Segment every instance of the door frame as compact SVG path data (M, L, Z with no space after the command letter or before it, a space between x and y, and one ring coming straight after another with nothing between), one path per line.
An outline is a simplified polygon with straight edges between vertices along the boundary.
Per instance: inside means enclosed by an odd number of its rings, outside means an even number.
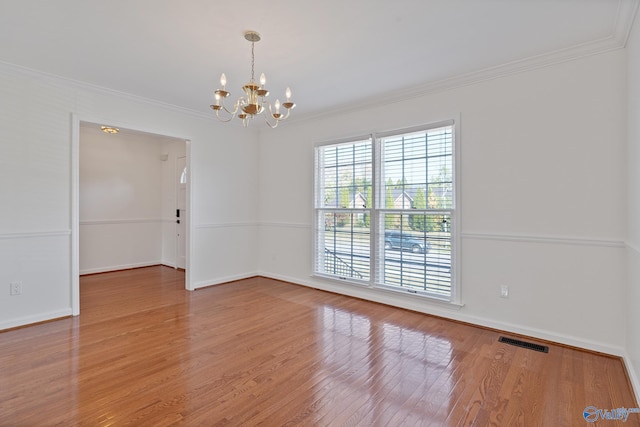
M188 214L187 212L183 217L183 212L180 212L180 217L177 217L181 224L176 224L174 237L176 245L175 252L175 262L176 268L186 268L187 259L186 254L187 246L186 242L187 230L187 223L186 218ZM180 196L182 183L180 182L181 176L181 171L176 167L179 160L183 158L181 155L176 158L176 163L174 166L174 170L176 174L174 180L174 189L176 204L176 211L180 209ZM182 224L184 224L183 230L184 230L184 266L181 267L180 258L181 248L180 241L177 237ZM184 206L184 211L187 211L187 186L189 177L186 154L185 152L184 163L184 168L186 176L184 186L185 195ZM184 218L184 223L182 222Z
M186 145L186 164L187 168L186 201L187 212L185 218L186 243L185 258L185 289L191 291L195 289L191 279L191 220L192 204L191 183L192 179L191 168L191 139L182 136L170 135L165 131L143 128L133 124L102 117L89 117L72 113L71 118L71 226L71 296L72 316L80 315L80 285L79 262L79 179L80 160L79 156L80 150L80 123L106 124L121 128L184 140Z

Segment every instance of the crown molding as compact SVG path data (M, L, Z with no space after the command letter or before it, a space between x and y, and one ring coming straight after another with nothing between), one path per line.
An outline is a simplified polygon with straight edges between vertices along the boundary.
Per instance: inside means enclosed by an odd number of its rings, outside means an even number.
M56 75L37 70L11 63L0 61L0 72L7 72L23 76L44 80L51 84L62 86L74 89L112 96L125 100L144 104L169 111L186 115L200 119L211 120L211 116L202 112L152 99L112 89L89 83Z
M610 34L605 37L543 54L536 55L487 68L424 84L405 88L384 94L380 94L356 103L342 104L330 110L298 116L289 120L291 125L317 119L326 118L366 108L379 107L381 98L385 99L385 105L457 88L520 73L615 50L625 48L639 8L640 0L619 0L617 12ZM0 71L10 71L18 74L47 80L56 84L113 96L205 120L211 120L211 116L206 113L148 98L72 79L51 74L18 65L0 61Z
M323 112L314 113L290 119L290 123L300 123L312 120L342 115L349 112L386 105L475 84L499 78L517 74L616 50L625 48L632 29L639 6L640 0L619 0L617 13L610 34L604 37L542 54L532 56L456 76L398 90L384 94L377 94L358 103L344 104ZM384 104L379 100L384 98Z
M640 7L640 0L620 0L618 7L618 11L615 22L613 26L612 34L615 39L619 41L621 47L626 47L626 46Z

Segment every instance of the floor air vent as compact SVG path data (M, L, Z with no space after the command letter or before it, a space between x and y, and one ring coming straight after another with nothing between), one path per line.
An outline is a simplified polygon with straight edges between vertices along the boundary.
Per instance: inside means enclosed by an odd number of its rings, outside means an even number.
M549 348L546 346L527 342L502 336L499 337L499 342L501 342L512 345L532 350L540 352L548 353Z

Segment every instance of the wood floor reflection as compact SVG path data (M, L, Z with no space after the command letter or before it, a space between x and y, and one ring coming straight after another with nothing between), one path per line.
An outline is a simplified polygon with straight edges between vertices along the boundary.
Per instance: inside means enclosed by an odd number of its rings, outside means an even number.
M497 332L264 278L254 278L191 292L184 291L184 273L165 267L153 267L88 276L81 278L81 316L0 333L0 426L107 425L281 426L286 425L317 426L561 426L584 425L583 411L588 405L604 409L637 407L619 359L550 344L548 355L500 343ZM631 414L626 422L606 421L606 425L640 426L640 414Z

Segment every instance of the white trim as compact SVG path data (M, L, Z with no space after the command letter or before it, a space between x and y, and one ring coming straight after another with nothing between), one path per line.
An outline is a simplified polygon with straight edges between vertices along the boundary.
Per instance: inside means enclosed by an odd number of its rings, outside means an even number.
M202 112L156 100L100 86L86 82L48 73L38 70L11 63L0 61L0 71L6 71L16 73L20 75L45 80L52 84L61 85L74 89L114 96L122 99L145 104L170 111L179 113L206 120L211 120L213 116ZM126 126L121 127L126 128Z
M546 53L532 56L444 79L376 95L361 102L344 104L335 106L328 111L312 113L294 118L291 123L297 123L342 115L346 113L381 106L381 99L387 105L436 93L459 88L550 66L616 50L625 48L628 39L634 22L634 17L639 7L637 0L628 1L620 0L617 15L610 34L602 38Z
M174 219L162 218L132 218L128 219L120 219L98 220L84 220L80 221L80 226L106 225L134 224L147 223L174 222Z
M420 85L413 86L383 94L379 94L360 103L350 103L336 106L328 111L323 111L290 118L292 124L343 114L347 112L380 105L380 99L384 99L386 104L390 104L434 93L457 88L553 65L615 50L625 47L631 31L638 6L638 0L629 1L619 0L617 15L609 36L543 54L528 57L476 71ZM11 63L0 61L0 71L5 70L50 81L54 83L105 94L192 116L200 119L211 120L212 116L206 113L156 100L151 99L52 74Z
M10 319L2 322L0 322L0 331L7 329L29 325L37 323L56 319L64 317L72 316L72 309L63 309L65 310L60 310L42 313L40 313L33 315Z
M462 133L461 112L453 116L453 121L452 125L453 133L453 143L452 176L454 180L454 191L453 208L451 211L451 228L454 232L450 233L452 241L451 264L451 303L462 304L463 281L462 280L462 235L461 222L462 202L462 168L461 163L462 159L461 150L462 144L461 137Z
M154 266L161 265L167 265L160 260L155 261L150 261L139 263L126 264L110 266L100 267L101 268L85 269L80 271L79 274L82 275L101 273L123 270Z
M625 241L624 244L626 248L634 251L640 254L640 248L633 243Z
M622 357L625 348L592 340L575 337L565 334L561 334L551 331L528 327L524 325L514 324L506 322L502 322L475 316L461 315L457 320L506 332L509 332L530 337L589 350L620 357Z
M176 263L164 260L160 263L159 263L160 265L168 267L175 269L178 269L178 267L176 264Z
M0 240L20 239L33 238L41 238L58 237L69 236L73 233L70 229L68 230L39 231L12 232L8 233L0 233Z
M318 273L314 273L309 276L313 279L317 279L329 282L341 286L356 286L365 289L374 289L377 291L386 292L397 297L410 299L423 298L427 303L449 309L460 310L464 305L464 304L446 299L441 299L431 295L423 293L409 293L404 290L397 287L380 285L372 285L367 281L354 279L350 277L345 279L326 274ZM291 280L279 279L280 280L290 281ZM275 278L270 276L264 276L268 277Z
M261 224L257 222L236 222L234 223L210 223L198 224L193 227L196 229L210 229L222 228L245 227L256 227Z
M79 153L80 147L80 118L75 114L71 114L71 180L70 184L71 188L71 204L70 208L71 212L71 240L70 245L71 267L71 277L70 275L72 315L77 317L80 313L80 255L79 210L79 202L80 198L79 194L80 157Z
M306 229L310 229L313 227L311 224L295 223L273 222L272 222L260 222L259 224L260 226L278 228L289 228Z
M313 113L297 118L296 123L333 117L364 109L380 107L380 100L384 99L387 106L408 100L485 82L563 63L623 48L622 46L612 45L613 38L606 38L598 42L589 43L572 48L515 61L460 75L404 89L396 90L390 93L380 94L375 97L356 103L345 104L337 106L328 111ZM592 48L595 44L596 48Z
M348 296L445 318L485 327L508 333L512 333L603 353L620 357L624 356L624 348L590 340L516 324L508 323L465 314L454 304L447 304L431 301L427 298L408 298L403 295L398 295L373 288L349 285L343 285L324 280L312 281L301 280L296 278L263 272L259 272L260 276Z
M373 134L369 133L369 134L350 137L346 137L337 139L329 140L318 141L313 144L314 149L321 147L328 147L335 146L343 144L365 142L369 141L369 142L373 143Z
M370 215L369 231L371 235L369 253L369 278L367 282L370 287L382 288L377 282L384 274L380 260L383 256L378 238L384 229L379 221L383 214L409 214L408 210L387 208L383 206L385 184L379 167L384 163L382 152L385 140L416 133L427 134L431 131L451 128L452 134L451 170L454 187L454 199L449 209L433 210L424 209L419 212L438 213L451 216L451 267L450 292L447 302L461 307L460 250L460 213L461 198L459 173L461 169L458 163L461 159L460 150L460 112L444 119L407 127L372 132L370 137L365 139L353 139L349 138L339 139L334 142L315 143L313 173L314 171L313 206L314 220L312 274L320 274L318 264L323 250L318 239L321 227L319 214L325 212L364 213ZM318 198L323 191L320 187L323 180L319 175L324 171L323 159L319 152L324 149L346 145L351 146L368 142L371 147L372 200L368 209L324 207ZM348 277L347 281L357 285L359 281ZM437 299L430 295L422 295L433 299Z
M553 236L531 235L527 235L504 233L487 233L465 232L461 234L462 239L493 240L532 243L555 244L589 246L598 246L607 247L622 248L626 245L623 241L615 240L593 239L574 237Z
M629 354L625 351L623 355L622 354L622 359L634 392L636 400L636 402L640 402L640 380L636 371L635 371L632 359Z
M191 291L195 290L195 286L192 281L193 277L191 273L192 271L192 261L191 254L194 253L193 248L192 229L193 199L192 192L194 187L193 183L194 175L192 171L192 164L191 157L192 143L190 139L186 139L185 142L185 151L186 180L186 189L185 187L186 196L185 205L186 203L187 214L184 219L185 221L185 229L186 233L185 240L185 289Z
M621 248L627 247L640 253L640 248L629 242L619 240L607 239L598 239L558 236L529 235L509 233L492 233L463 232L459 235L463 239L488 240L507 241L529 243L558 244L586 246L595 246ZM260 226L279 228L290 228L307 229L312 228L312 224L277 222L259 222ZM216 228L228 226L239 226L236 224L229 225L223 224L206 224L195 227L198 228Z
M624 1L620 0L616 20L613 26L612 34L615 39L620 41L622 47L625 48L626 46L632 30L637 12L640 8L640 4L637 0L629 1Z
M416 133L420 132L422 133L427 131L444 127L452 127L455 133L455 126L459 121L459 114L455 114L456 117L442 120L409 127L382 131L377 131L373 133L373 139L378 140L391 137L395 137L399 135Z
M160 130L137 126L133 123L125 123L119 120L113 120L108 117L85 116L72 113L71 146L72 159L71 166L71 243L71 289L74 315L79 315L79 297L80 293L79 286L79 224L79 159L80 127L81 123L109 123L116 127L172 138L185 141L186 145L187 181L186 193L188 210L185 218L186 226L186 245L185 289L193 290L190 271L192 266L190 258L192 251L191 229L192 201L191 193L192 189L191 152L191 138L170 133L166 130ZM0 70L4 63L0 62ZM164 222L164 218L158 220Z
M215 279L211 279L198 282L195 284L194 289L204 288L208 287L222 284L235 281L246 279L261 275L257 272L251 272L249 273L244 273L236 275L222 277Z

